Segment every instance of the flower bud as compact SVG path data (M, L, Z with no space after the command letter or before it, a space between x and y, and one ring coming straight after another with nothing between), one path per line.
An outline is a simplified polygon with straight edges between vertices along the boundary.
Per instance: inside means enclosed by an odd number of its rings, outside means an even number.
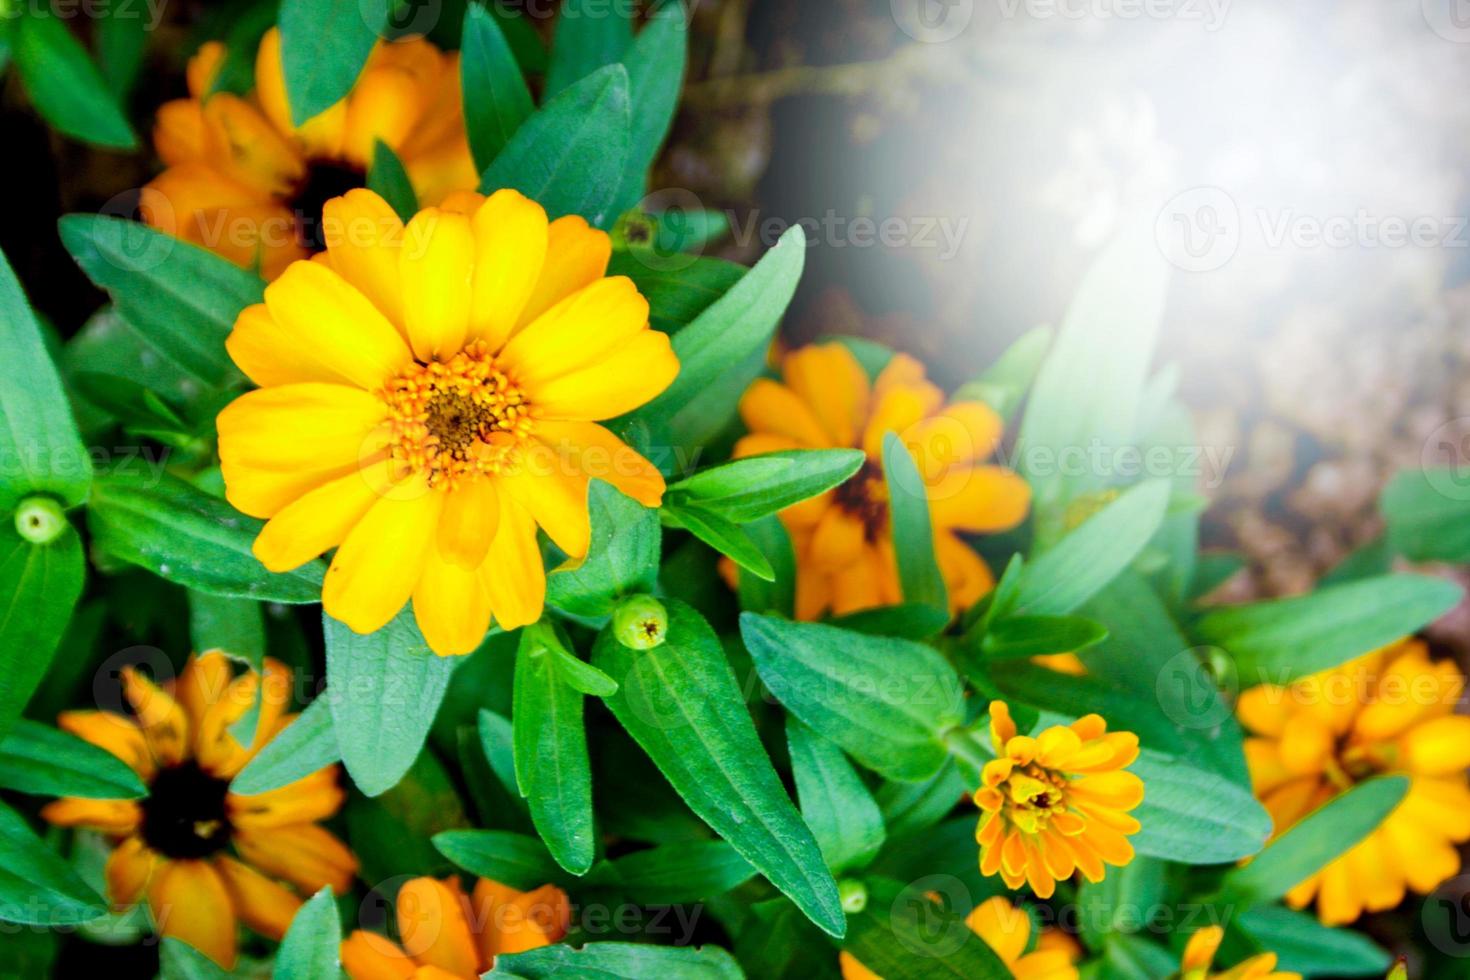
M48 497L32 496L21 501L15 515L15 526L18 532L26 541L39 545L47 544L59 536L68 525L60 503Z
M838 893L841 906L846 913L860 913L866 908L868 898L867 888L863 882L853 879L844 879L838 882Z
M641 650L653 649L663 644L666 638L668 625L667 611L661 602L649 595L637 595L623 600L614 611L612 619L614 634L620 643L632 649Z

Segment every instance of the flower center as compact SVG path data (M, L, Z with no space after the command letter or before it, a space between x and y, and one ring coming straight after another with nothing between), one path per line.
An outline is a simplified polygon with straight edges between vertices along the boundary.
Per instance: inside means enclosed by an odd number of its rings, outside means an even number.
M885 530L888 510L888 495L887 486L881 466L868 459L854 476L835 489L835 502L840 508L863 524L866 537L869 542L877 541Z
M430 485L451 488L461 479L502 472L517 445L529 436L533 423L531 408L520 389L498 366L484 344L476 341L447 361L412 365L391 382L384 394L391 411L392 457L415 472L427 472Z
M323 224L323 209L328 201L351 190L365 186L365 172L354 165L338 160L322 158L308 162L305 174L286 204L296 220L298 242L313 255L326 248Z
M148 798L143 801L142 836L149 847L170 858L191 859L209 856L225 848L232 834L226 803L229 782L207 773L193 761L159 770L153 782Z
M1033 763L1014 771L1002 789L1007 805L1005 809L1008 817L1025 832L1034 833L1046 827L1053 815L1066 810L1066 786L1068 781L1064 775Z

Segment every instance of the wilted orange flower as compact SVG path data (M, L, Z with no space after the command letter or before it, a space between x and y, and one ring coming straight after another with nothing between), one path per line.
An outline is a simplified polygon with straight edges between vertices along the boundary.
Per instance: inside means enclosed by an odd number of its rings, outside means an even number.
M546 583L537 525L569 556L584 557L589 545L588 481L598 476L650 507L659 506L665 483L655 467L597 422L625 414L661 393L679 368L667 335L649 328L649 305L627 277L603 278L611 249L608 235L571 216L549 223L542 207L514 191L459 196L455 210L425 209L405 227L381 197L360 188L326 206L350 233L330 240L323 257L294 264L265 290L265 302L243 309L226 344L235 363L261 388L237 399L218 416L219 449L227 499L247 515L270 519L254 543L254 554L272 571L287 571L337 546L322 592L325 611L361 634L386 625L410 599L422 634L436 653L461 655L478 647L493 618L507 630L535 622L542 613Z
M187 72L190 97L165 103L159 110L154 135L157 152L167 168L144 188L140 208L145 220L167 232L210 249L247 268L258 267L265 278L274 279L291 263L323 249L323 204L363 184L378 139L398 154L422 204L439 204L450 192L474 189L478 179L468 147L462 113L459 54L441 52L425 39L378 42L348 97L299 126L292 123L282 68L279 30L271 28L257 51L254 92L247 98L211 89L227 55L223 43L207 42L191 60Z
M411 880L401 888L395 901L401 946L375 933L357 930L341 944L341 963L352 980L452 980L473 980L493 968L496 955L518 953L557 943L567 934L571 909L565 892L550 884L526 893L486 878L479 879L470 896L465 895L457 880L422 877Z
M316 824L334 815L344 800L335 764L279 789L249 797L230 792L229 781L296 716L284 713L292 689L289 669L267 658L264 685L253 670L233 678L230 659L217 652L192 658L176 682L159 687L133 669L122 671L123 688L134 717L103 711L74 711L60 715L60 727L114 754L136 771L150 792L143 801L63 798L46 805L41 815L54 824L94 830L118 841L104 869L109 899L120 908L146 899L158 933L184 941L227 968L235 963L237 921L274 940L284 933L302 900L283 881L307 896L326 886L345 892L358 866L354 857L336 837ZM254 741L247 748L229 730L258 700L260 706Z
M1210 972L1211 965L1224 936L1224 930L1219 926L1208 926L1198 930L1190 938L1182 958L1180 980L1302 980L1301 973L1276 971L1277 954L1268 952L1254 956L1234 967L1219 973Z
M1237 705L1238 718L1256 737L1246 739L1245 750L1255 793L1271 815L1278 835L1315 809L1366 778L1395 773L1410 776L1410 789L1400 805L1367 837L1287 894L1287 903L1300 909L1315 899L1319 918L1328 925L1351 923L1364 912L1397 907L1409 888L1424 895L1458 873L1462 864L1456 845L1470 840L1470 717L1452 714L1466 680L1450 661L1431 661L1424 643L1409 639L1286 686L1261 685L1243 692Z
M999 416L984 403L963 401L946 403L943 393L925 378L924 366L906 354L895 355L873 384L847 346L834 342L800 348L782 357L782 381L758 378L741 398L740 414L750 432L735 447L736 458L791 449L857 447L868 455L864 467L841 487L786 509L781 515L793 539L797 559L796 614L801 619L816 619L829 609L838 614L902 601L889 525L889 497L882 464L884 435L896 432L913 455L924 482L934 534L935 553L955 611L969 607L994 585L984 561L961 538L958 532L993 532L1015 527L1025 516L1031 499L1027 483L1009 469L981 463L997 448L1004 426Z
M1125 866L1135 854L1126 837L1140 830L1139 822L1127 814L1143 800L1144 785L1140 777L1123 770L1139 756L1138 736L1127 732L1107 733L1105 720L1093 713L1065 726L1052 726L1034 737L1018 735L1007 705L995 700L990 705L990 727L997 758L986 764L973 802L983 811L977 831L981 872L987 875L1000 873L1007 886L1016 889L1027 882L1041 899L1052 896L1056 881L1066 879L1079 869L1093 883L1103 880L1106 865Z

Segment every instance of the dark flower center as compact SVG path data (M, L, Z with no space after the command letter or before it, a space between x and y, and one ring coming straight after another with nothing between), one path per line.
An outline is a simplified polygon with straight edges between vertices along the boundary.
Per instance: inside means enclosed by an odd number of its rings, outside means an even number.
M170 858L189 859L209 856L223 849L229 842L232 832L226 808L228 781L206 773L193 761L160 770L154 780L148 797L143 803L142 837L149 847Z
M835 502L840 508L863 523L866 537L869 542L877 541L886 527L888 498L886 481L881 466L870 460L865 462L859 472L835 489Z
M328 159L319 159L308 162L306 173L288 202L288 206L296 219L298 239L302 246L313 254L325 250L325 238L322 224L324 206L329 200L343 195L353 189L365 186L365 174L362 169L343 161Z

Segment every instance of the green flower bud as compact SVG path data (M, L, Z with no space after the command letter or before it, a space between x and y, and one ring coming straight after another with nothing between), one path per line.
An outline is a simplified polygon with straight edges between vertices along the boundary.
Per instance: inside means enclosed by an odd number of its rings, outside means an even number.
M643 650L653 649L663 644L666 638L668 626L668 614L663 604L650 595L637 595L623 600L614 611L612 619L614 634L620 643L632 649Z
M59 536L68 525L61 505L49 497L33 496L22 500L15 514L15 527L22 537L33 544L42 545L49 543Z
M865 885L860 881L853 879L844 879L838 882L838 888L840 904L844 911L848 913L858 913L864 910L868 901L868 892Z

